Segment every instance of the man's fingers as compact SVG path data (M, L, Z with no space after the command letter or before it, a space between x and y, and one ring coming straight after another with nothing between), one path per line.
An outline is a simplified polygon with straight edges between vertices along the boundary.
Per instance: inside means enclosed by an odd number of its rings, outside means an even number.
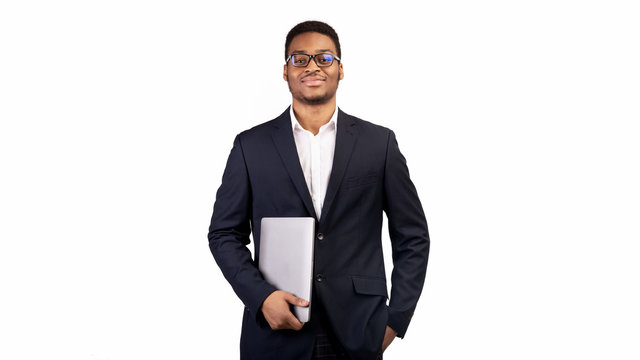
M280 318L273 319L270 321L270 325L273 330L282 330L287 329L298 330L302 329L304 323L300 322L291 312L287 310L286 312L279 314Z
M291 313L290 312L288 318L287 316L287 321L290 329L297 330L301 330L304 324L304 323L301 322Z
M261 310L270 326L274 330L290 329L299 330L305 325L297 319L291 311L290 305L302 306L303 307L309 306L309 302L305 300L298 298L292 294L278 290L273 293L266 298L261 307Z
M304 323L300 322L291 311L287 311L284 321L286 323L285 328L296 330L301 330L304 324ZM285 293L284 300L289 304L298 306L305 307L309 306L309 302L303 299L299 298L294 295L289 293Z
M285 299L288 303L294 305L302 307L306 307L309 306L309 302L303 299L299 298L292 294L288 293Z

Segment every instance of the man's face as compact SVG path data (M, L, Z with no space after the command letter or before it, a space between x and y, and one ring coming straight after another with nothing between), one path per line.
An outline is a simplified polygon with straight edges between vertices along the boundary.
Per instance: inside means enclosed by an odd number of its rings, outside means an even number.
M287 83L294 99L302 103L312 105L325 104L335 97L339 80L343 78L343 69L341 64L335 59L330 67L318 67L313 58L306 67L296 67L292 66L291 61L284 65L284 71L283 76ZM337 56L337 52L334 44L331 38L325 35L314 32L307 32L295 36L291 42L288 51L288 55L301 54L314 55L324 53L329 53Z

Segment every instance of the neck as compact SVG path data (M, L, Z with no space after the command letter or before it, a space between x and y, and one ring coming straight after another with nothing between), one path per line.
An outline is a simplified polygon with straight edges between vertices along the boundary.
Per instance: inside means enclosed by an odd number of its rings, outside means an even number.
M320 127L326 124L330 121L333 114L336 109L336 98L334 97L325 104L311 105L300 102L294 98L292 104L294 113L298 122L304 129L309 131L316 135L318 134Z

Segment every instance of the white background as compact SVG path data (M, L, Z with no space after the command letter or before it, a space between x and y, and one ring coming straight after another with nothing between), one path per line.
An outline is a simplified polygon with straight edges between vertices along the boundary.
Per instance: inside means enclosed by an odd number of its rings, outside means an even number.
M338 103L344 111L394 129L425 208L433 242L425 289L405 339L393 342L384 359L636 359L640 358L639 232L640 206L639 176L640 15L633 1L490 1L364 2L267 1L263 2L159 1L3 1L0 7L0 359L237 359L242 307L209 253L206 236L217 188L235 133L278 116L291 101L282 73L284 36L296 23L313 18L329 22L340 34L345 75L338 92Z

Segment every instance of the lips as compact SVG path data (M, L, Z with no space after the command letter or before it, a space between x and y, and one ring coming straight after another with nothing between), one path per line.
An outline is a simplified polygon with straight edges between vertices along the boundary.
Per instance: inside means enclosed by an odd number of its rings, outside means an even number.
M325 80L324 78L318 77L305 77L302 81L305 85L310 86L318 86L322 85Z

